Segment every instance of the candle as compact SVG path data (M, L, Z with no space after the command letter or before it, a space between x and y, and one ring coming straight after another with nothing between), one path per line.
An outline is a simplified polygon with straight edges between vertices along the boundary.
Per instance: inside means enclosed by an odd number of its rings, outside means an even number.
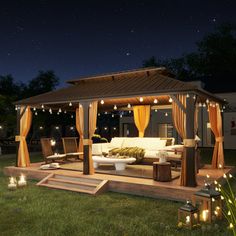
M15 190L17 188L16 179L17 178L11 177L9 179L8 189L11 190Z
M186 224L189 224L190 222L190 216L186 216Z
M203 221L207 221L208 219L208 212L210 211L206 210L203 210L202 215L202 217Z
M19 179L18 184L19 187L23 187L27 185L26 180L24 175L22 174Z

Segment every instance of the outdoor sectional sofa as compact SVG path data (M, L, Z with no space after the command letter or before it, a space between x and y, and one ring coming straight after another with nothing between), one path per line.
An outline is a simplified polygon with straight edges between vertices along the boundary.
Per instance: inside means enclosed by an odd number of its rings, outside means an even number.
M103 152L104 153L107 153L114 148L118 148L135 147L143 148L145 150L144 161L148 160L149 161L157 161L158 159L158 152L163 151L164 151L168 154L167 159L174 160L181 160L181 152L183 148L183 145L175 145L175 139L173 138L148 137L141 138L133 137L116 137L112 139L110 143L97 143L92 145L92 154L97 156L101 156ZM178 154L177 152L178 149Z

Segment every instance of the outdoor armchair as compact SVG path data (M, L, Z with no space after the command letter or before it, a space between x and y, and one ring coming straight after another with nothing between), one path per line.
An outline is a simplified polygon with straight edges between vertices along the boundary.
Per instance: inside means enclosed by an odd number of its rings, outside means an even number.
M75 157L79 159L79 157L83 155L83 152L78 152L77 137L66 137L62 138L63 147L65 155L68 157Z

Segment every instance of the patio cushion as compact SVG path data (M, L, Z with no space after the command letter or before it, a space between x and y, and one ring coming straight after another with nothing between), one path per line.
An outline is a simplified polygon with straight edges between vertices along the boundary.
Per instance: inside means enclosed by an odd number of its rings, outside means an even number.
M166 145L166 140L158 140L151 139L147 140L140 140L140 142L139 147L144 148L146 150L152 151L156 151L165 147Z
M115 137L111 139L110 146L113 148L118 147L122 147L122 145L124 141L126 138L127 137Z

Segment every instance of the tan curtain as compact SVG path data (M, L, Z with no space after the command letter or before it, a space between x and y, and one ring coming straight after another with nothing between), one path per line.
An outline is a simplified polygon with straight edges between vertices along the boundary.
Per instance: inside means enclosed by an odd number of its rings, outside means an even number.
M78 106L80 107L76 109L76 128L80 136L78 151L81 152L83 152L83 147L84 131L84 115L83 106L81 105ZM83 155L80 155L80 158L83 159Z
M98 102L97 101L93 101L90 105L89 110L89 138L91 141L96 129L97 117L97 106ZM94 174L94 170L92 156L92 140L89 144L89 174Z
M177 103L173 99L172 106L172 116L174 125L178 133L183 140L186 139L186 113L181 109ZM183 159L181 165L181 173L180 184L181 186L185 186L186 184L186 170L187 166L186 159ZM181 104L186 108L186 95L176 95L176 97Z
M222 119L219 104L215 104L215 106L214 107L211 103L208 107L209 111L209 118L211 129L215 136L215 143L213 155L212 160L212 168L224 168L224 157L223 144L222 125Z
M200 166L199 167L200 163L200 152L198 148L198 143L196 140L195 145L195 172L198 173L198 170ZM197 135L198 131L198 117L199 111L197 103L195 106L194 119L194 134Z
M18 158L18 166L21 167L26 167L30 166L30 161L28 149L27 145L26 138L31 126L32 120L32 113L29 106L27 106L26 110L25 107L21 107L20 112L21 119L20 120L20 132L19 136L16 136L16 141L19 141Z
M147 105L143 106L135 106L133 107L134 117L134 121L137 128L139 132L139 137L144 137L145 130L147 127L149 123L150 117L150 105Z

